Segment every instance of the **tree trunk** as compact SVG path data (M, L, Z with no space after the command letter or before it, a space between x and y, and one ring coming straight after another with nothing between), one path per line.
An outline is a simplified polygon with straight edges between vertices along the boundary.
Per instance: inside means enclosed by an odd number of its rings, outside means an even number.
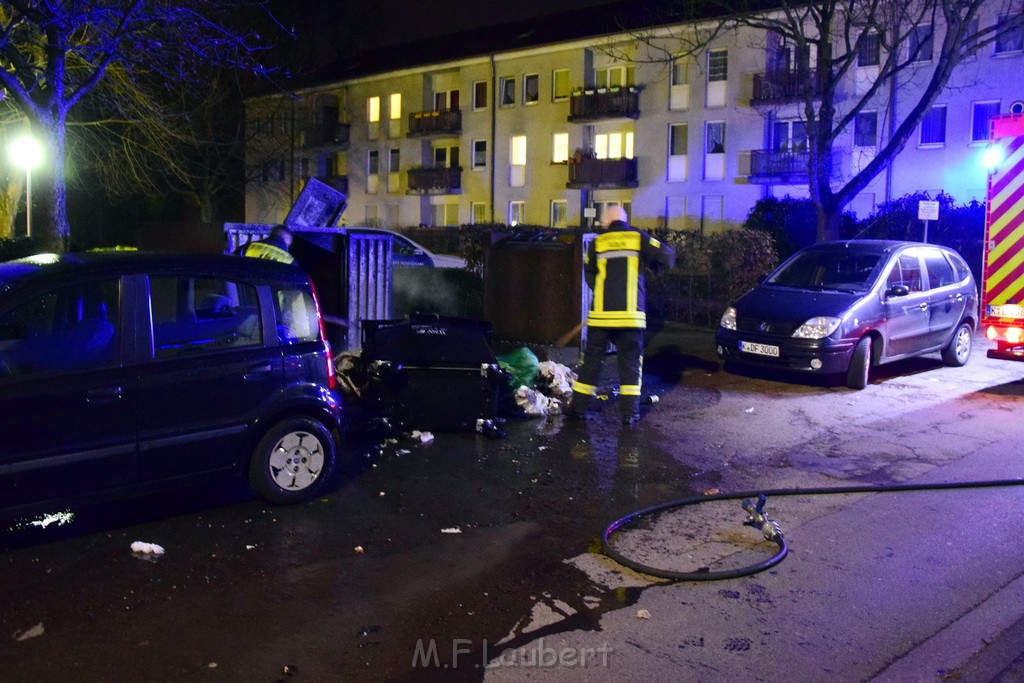
M33 197L32 232L44 249L60 253L67 251L70 245L70 228L67 216L67 200L65 176L65 150L66 120L64 116L58 114L53 116L51 121L33 127L33 134L44 141L47 163L44 172L33 178L33 189L38 192L38 201Z

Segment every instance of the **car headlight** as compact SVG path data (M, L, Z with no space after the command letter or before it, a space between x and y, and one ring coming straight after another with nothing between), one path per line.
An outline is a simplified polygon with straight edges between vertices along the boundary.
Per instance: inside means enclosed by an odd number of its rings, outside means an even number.
M726 329L736 331L736 310L732 307L728 307L725 311L720 321L720 326Z
M823 316L819 316L810 319L805 322L791 335L796 338L817 339L823 339L833 333L839 326L841 322L841 318Z

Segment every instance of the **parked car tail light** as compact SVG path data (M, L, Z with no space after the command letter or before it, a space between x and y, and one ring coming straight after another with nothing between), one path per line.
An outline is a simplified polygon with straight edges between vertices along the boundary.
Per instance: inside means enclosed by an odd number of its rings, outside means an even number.
M337 379L333 362L333 355L327 337L323 318L321 313L318 295L315 287L312 281L308 280L316 309L320 335L325 352L328 378L328 385L330 389L336 391L338 388Z
M796 338L817 339L823 339L833 333L839 326L841 319L836 317L818 316L808 320L804 323L791 335Z
M736 309L732 307L728 307L724 313L720 321L720 326L729 330L736 330Z

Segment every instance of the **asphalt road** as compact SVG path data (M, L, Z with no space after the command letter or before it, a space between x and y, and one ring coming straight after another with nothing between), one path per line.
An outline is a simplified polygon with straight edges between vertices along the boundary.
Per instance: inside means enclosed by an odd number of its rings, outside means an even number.
M610 521L638 509L688 496L755 489L1024 477L1019 464L1024 365L987 360L981 347L966 368L944 368L937 357L905 362L877 373L861 393L833 384L724 372L715 360L708 330L673 329L653 337L647 349L645 389L659 396L635 432L620 429L613 397L582 426L541 418L508 422L503 441L468 433L437 433L432 442L355 439L345 448L350 460L331 495L308 505L273 509L249 497L241 482L218 482L141 501L77 511L73 524L7 529L0 558L0 660L5 681L550 680L722 680L739 676L756 680L1013 680L1024 640L1019 517L1024 489L769 499L767 508L790 542L790 556L766 572L725 581L670 583L627 570L601 554L600 534ZM682 570L744 566L774 553L734 503L715 503L694 511L667 514L622 535L620 548L646 563ZM130 551L135 540L164 546L164 555L143 560Z

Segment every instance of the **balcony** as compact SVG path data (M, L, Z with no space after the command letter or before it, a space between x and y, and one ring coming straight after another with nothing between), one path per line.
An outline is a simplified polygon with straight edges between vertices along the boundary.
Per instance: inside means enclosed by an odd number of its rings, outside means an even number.
M809 152L804 150L797 151L787 150L751 150L750 155L750 173L748 177L749 182L760 184L783 184L806 183L809 178L808 170L809 158Z
M455 194L461 192L461 167L433 167L429 168L408 168L408 193L423 195L446 194Z
M406 137L421 137L435 135L457 134L461 132L461 111L456 109L448 109L410 113L409 118L409 129Z
M350 125L333 120L310 121L303 129L304 135L303 139L305 147L345 146L349 143Z
M801 74L798 70L776 71L754 74L753 83L753 96L751 100L751 105L789 102L801 100L809 94L815 97L819 97L823 89L824 82L823 73L811 68L808 72Z
M623 118L636 119L640 116L639 105L639 88L635 87L577 90L572 93L570 99L570 113L568 117L569 122L585 122L608 119Z
M574 158L568 163L568 177L567 188L572 189L633 188L638 186L637 159L598 159L590 157Z

